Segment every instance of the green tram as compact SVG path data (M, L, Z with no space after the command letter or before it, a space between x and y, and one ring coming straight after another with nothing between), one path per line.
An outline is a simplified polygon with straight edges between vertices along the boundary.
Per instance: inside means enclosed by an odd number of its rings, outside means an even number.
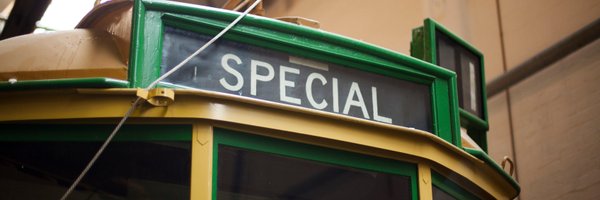
M486 134L488 127L484 85L483 56L475 49L429 18L423 26L413 30L412 57L332 33L255 15L247 15L221 38L154 87L144 89L230 24L241 13L215 8L164 1L143 0L134 2L115 1L98 6L84 18L76 30L23 36L0 41L0 199L59 199L79 175L131 107L136 98L144 100L133 108L128 119L67 199L307 199L512 199L518 196L520 188L513 178L487 156Z

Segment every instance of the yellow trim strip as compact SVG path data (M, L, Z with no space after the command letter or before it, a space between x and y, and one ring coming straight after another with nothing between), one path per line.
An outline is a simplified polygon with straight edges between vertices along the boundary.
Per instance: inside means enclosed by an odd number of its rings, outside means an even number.
M212 187L212 162L213 140L212 127L205 123L197 123L193 126L192 149L192 161L191 184L191 199L195 199L199 200L204 199L211 199Z
M433 199L432 194L433 190L432 189L432 185L431 170L429 165L424 163L420 163L418 164L418 168L419 178L418 176L419 182L419 198L423 200L428 200Z
M176 91L177 100L167 107L141 106L132 116L132 120L149 119L193 120L206 119L210 123L224 126L239 125L271 130L260 132L286 133L274 137L319 138L345 145L352 151L357 151L355 147L368 147L372 155L373 149L379 149L382 155L396 159L416 158L421 162L425 159L431 161L432 168L442 166L450 169L478 185L495 197L500 199L512 196L517 193L503 177L483 162L430 133L422 131L313 110L231 95L201 91ZM0 117L0 121L75 119L119 118L126 112L135 96L135 89L92 89L78 90L65 90L0 93L0 110L4 111Z
M202 90L176 90L176 95L189 95L215 98L227 100L233 100L254 105L267 107L307 114L311 114L338 120L342 120L351 123L359 123L365 125L391 129L404 132L410 132L421 135L443 145L451 150L461 154L461 155L475 160L479 160L475 157L466 153L462 150L438 137L431 133L411 128L387 124L358 118L311 109L295 106L283 104L257 99L235 95ZM77 91L82 94L101 94L105 95L110 94L129 95L134 93L135 89L78 89ZM161 116L164 117L171 117L169 116Z

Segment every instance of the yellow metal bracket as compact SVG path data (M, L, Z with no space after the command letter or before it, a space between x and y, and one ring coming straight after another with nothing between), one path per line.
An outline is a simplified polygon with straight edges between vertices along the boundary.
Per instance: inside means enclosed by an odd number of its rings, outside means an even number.
M137 96L144 99L149 103L155 106L167 106L174 102L174 98L175 94L173 89L163 88L156 88L148 90L139 88L136 93Z

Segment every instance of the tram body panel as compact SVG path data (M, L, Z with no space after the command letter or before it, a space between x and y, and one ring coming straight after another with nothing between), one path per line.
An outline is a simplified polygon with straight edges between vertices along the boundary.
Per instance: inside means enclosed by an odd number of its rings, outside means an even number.
M176 183L164 177L157 179L169 182L170 191L151 188L164 184L142 178L132 170L131 180L105 185L92 181L75 190L75 196L80 197L85 194L100 197L132 198L136 195L152 194L156 197L190 199L270 198L274 195L303 198L352 198L367 197L381 199L511 199L519 194L519 185L482 151L469 149L485 143L485 137L472 140L460 133L461 125L470 114L459 108L457 74L442 67L346 37L257 16L246 17L204 56L203 60L196 60L182 72L157 85L174 93L174 101L166 106L139 105L127 121L124 133L115 140L115 149L126 147L128 142L189 152L189 159L180 160L191 169L182 171L185 180ZM102 141L103 132L123 117L142 89L234 19L239 13L212 8L164 1L140 0L132 7L130 2L112 2L96 8L77 26L83 29L55 35L60 38L70 35L96 35L102 45L87 44L85 51L68 50L73 56L99 52L98 58L78 57L77 66L67 67L56 64L60 77L48 73L41 75L21 69L0 71L1 78L18 76L11 82L0 80L0 129L11 130L0 134L0 143L27 142L63 142ZM38 169L41 176L58 183L51 193L58 194L69 181ZM10 49L0 55L19 63L25 57L11 58ZM32 53L31 58L42 58L48 54ZM171 33L179 33L192 37L170 37ZM137 158L123 161L134 167ZM154 168L140 165L137 169L144 171ZM52 134L37 138L44 131ZM96 174L89 180L101 180ZM100 73L91 68L107 69ZM23 161L20 166L33 168ZM140 155L141 162L150 162ZM274 187L269 181L281 183ZM100 58L107 58L100 62L93 61ZM68 43L54 44L65 47ZM126 30L130 23L134 29ZM16 188L25 192L29 188ZM10 69L1 64L0 69ZM288 174L289 180L281 179Z

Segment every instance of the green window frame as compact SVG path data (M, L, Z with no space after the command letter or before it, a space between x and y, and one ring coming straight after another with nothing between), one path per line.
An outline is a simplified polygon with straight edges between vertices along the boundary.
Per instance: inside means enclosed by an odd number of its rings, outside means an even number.
M489 124L487 104L485 99L487 99L485 83L485 70L484 55L472 45L454 34L446 28L432 19L428 18L424 20L424 25L413 29L412 35L411 48L410 47L411 56L433 64L438 65L437 45L436 36L437 33L443 34L452 41L457 43L467 50L475 55L481 61L479 75L481 78L480 89L481 87L482 113L482 118L459 107L460 125L466 128L469 136L487 153L487 131L489 128ZM452 98L458 98L458 94L457 94Z
M287 157L319 162L320 163L353 168L369 171L405 176L410 178L411 191L413 200L417 200L419 196L417 170L417 165L395 160L382 158L351 152L328 148L296 142L262 136L219 128L214 128L213 162L212 199L216 200L218 183L217 184L218 170L218 153L219 145L225 145L243 149L279 155Z
M53 124L4 124L0 126L3 131L0 134L0 141L104 141L113 130L116 125L108 124ZM150 141L154 140L167 141L191 141L192 125L154 125L146 124L144 125L123 125L119 132L115 136L112 141Z
M224 39L244 43L287 53L293 55L348 67L364 71L387 76L429 86L431 98L432 133L457 146L461 147L458 104L456 96L456 74L448 70L440 68L432 64L376 46L334 34L271 19L249 15L222 37ZM181 3L166 1L159 1L137 0L134 7L131 54L128 80L132 88L145 87L160 76L160 66L162 62L162 44L165 25L211 36L216 34L237 17L240 13L199 6L191 6ZM175 85L169 85L163 84L162 87L178 87Z

